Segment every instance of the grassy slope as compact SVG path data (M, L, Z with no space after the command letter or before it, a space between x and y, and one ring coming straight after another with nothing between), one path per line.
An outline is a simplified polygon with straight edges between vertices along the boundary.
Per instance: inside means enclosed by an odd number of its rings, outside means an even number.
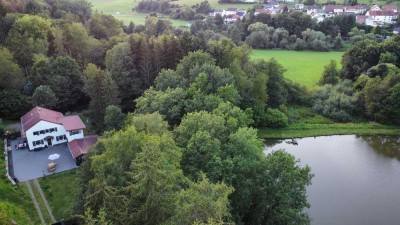
M326 52L304 51L273 50L253 50L251 54L251 58L256 59L263 59L268 60L274 58L287 70L284 75L291 80L306 86L308 88L312 88L316 87L318 80L319 80L324 68L324 66L328 64L331 59L335 60L339 63L344 52Z
M70 210L73 206L74 192L76 190L75 186L76 170L64 172L49 176L45 178L40 178L39 181L46 197L52 209L54 217L57 221L61 219L68 219L71 217Z
M4 158L3 141L0 140L0 149L1 147L0 156L0 201L7 201L16 205L22 209L32 221L35 224L40 224L40 220L38 216L35 208L27 190L25 185L19 185L19 189L15 186L12 185L10 181L6 178L5 163Z

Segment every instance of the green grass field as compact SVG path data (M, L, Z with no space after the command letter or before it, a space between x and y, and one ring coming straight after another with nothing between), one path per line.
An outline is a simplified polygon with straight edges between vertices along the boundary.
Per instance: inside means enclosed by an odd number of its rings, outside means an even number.
M70 171L64 172L53 175L48 176L45 178L40 178L39 181L42 188L53 212L53 214L56 220L67 219L71 218L71 214L70 210L74 203L74 197L76 189L75 184L75 180L77 175L75 169Z
M339 64L342 56L345 52L326 52L304 51L273 50L253 50L251 54L251 59L263 59L268 60L274 57L286 70L284 76L293 81L301 84L311 89L316 87L325 66L332 60L336 60Z

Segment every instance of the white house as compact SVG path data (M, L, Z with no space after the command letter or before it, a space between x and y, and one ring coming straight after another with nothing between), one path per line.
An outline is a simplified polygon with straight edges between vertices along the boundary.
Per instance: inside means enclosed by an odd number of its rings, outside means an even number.
M393 24L397 21L394 21L398 18L398 14L392 11L383 11L371 10L366 13L367 20L366 18L366 25L375 26L380 26L386 24Z
M321 11L320 7L316 6L308 6L307 11L307 15L310 15L318 13Z
M218 14L222 16L226 15L225 14L225 10L223 9L217 9L213 10L213 11L209 13L209 17L210 16L214 17Z
M398 8L397 5L385 5L383 11L392 11L396 13L398 12Z
M305 6L305 5L300 3L296 3L294 7L296 10L303 10Z
M236 8L227 8L225 11L224 16L235 15L236 15L238 9Z
M356 5L354 6L347 6L344 8L344 12L347 13L360 14L364 14L367 10L367 5Z
M21 117L21 137L26 140L30 151L39 148L48 147L50 146L70 142L76 139L83 139L84 137L83 129L86 128L79 116L74 115L72 116L64 116L62 113L40 107L36 107Z
M224 22L227 24L232 24L239 20L241 17L238 15L230 15L226 17L225 16Z
M371 11L381 11L381 8L377 5L375 5L371 7L370 10Z
M336 14L336 15L340 14L344 12L344 7L341 5L325 5L324 4L323 9L326 14Z

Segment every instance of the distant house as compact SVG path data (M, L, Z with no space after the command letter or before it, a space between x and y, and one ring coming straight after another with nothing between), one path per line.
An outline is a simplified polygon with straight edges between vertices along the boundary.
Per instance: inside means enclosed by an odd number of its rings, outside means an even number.
M254 16L255 15L256 16L262 13L266 14L270 14L271 16L272 12L273 11L266 9L256 9L255 12Z
M344 8L344 12L348 14L363 14L367 11L368 7L367 5L356 5L354 6L347 6Z
M238 15L228 15L224 20L224 21L226 24L230 24L234 23L240 19L241 17Z
M236 8L227 8L225 11L224 16L235 15L236 15L238 9Z
M240 19L243 19L247 13L247 12L248 11L244 10L239 9L238 11L237 9L236 15L240 17Z
M303 10L304 8L304 4L298 3L296 3L294 7L294 9L299 10Z
M366 13L367 18L366 21L366 25L375 26L381 26L385 24L394 24L396 19L398 18L398 14L392 11L383 11L371 10Z
M36 148L41 148L68 142L72 141L76 139L80 139L84 138L83 130L86 128L79 116L75 115L71 116L64 116L62 113L40 107L36 107L21 117L21 137L27 141L28 146L30 150L34 150Z
M215 17L215 16L219 14L219 15L224 16L225 14L225 10L223 9L214 9L213 11L209 13L209 16Z
M219 14L220 15L223 17L229 17L235 15L239 16L241 19L246 15L247 11L242 9L232 8L229 8L225 9L214 9L211 13L210 11L209 16L215 17L215 16Z
M382 11L380 7L377 5L373 5L370 9L370 11Z
M395 27L393 30L393 34L400 34L400 27Z
M366 23L367 16L363 15L357 15L356 18L356 23L358 24L365 25Z
M308 6L307 11L307 15L310 15L318 13L322 10L321 9L319 6Z
M344 11L344 9L343 5L324 5L323 8L325 14L329 14L334 15L342 14Z

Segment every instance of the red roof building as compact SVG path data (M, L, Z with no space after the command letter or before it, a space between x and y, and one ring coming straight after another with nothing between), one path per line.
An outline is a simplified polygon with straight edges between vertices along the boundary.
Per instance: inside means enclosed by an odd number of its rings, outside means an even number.
M73 158L76 159L86 154L91 146L92 146L96 143L98 139L98 135L89 135L82 139L76 139L68 143L68 146L72 155Z
M63 125L66 131L70 131L77 130L85 129L86 127L81 120L79 116L75 115L71 115L73 116L68 116L59 118L59 122Z
M398 12L398 8L397 5L386 5L383 7L383 11L390 11L398 13L396 12Z
M65 116L61 113L56 111L40 107L36 107L21 117L21 134L22 138L26 139L29 149L31 150L48 147L54 145L72 141L72 140L84 138L83 130L86 128L84 124L81 120L78 115L69 116Z

